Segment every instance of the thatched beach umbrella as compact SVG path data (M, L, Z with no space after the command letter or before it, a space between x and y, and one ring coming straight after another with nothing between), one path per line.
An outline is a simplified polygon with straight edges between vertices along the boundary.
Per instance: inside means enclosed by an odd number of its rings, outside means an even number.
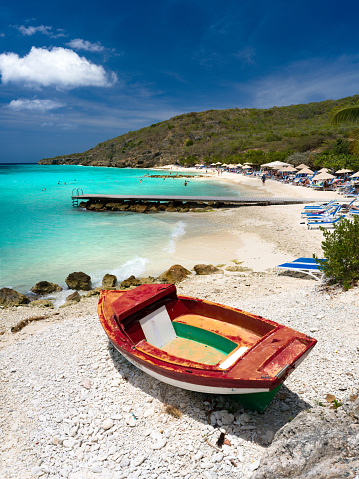
M322 168L316 173L321 173L325 172L325 173L329 172L328 168Z
M304 164L301 164L296 167L298 170L306 168L310 168L308 166Z
M337 171L334 173L339 174L351 173L354 171L352 170L346 169L342 169Z
M322 181L329 180L335 178L335 176L325 172L318 174L313 178L313 181Z
M359 171L354 174L349 177L351 178L358 178L359 176Z
M288 166L279 168L278 167L278 171L283 172L295 172L297 171L296 167L292 166Z
M298 174L312 174L314 173L311 169L307 167L308 168L303 168L302 170L298 171Z
M252 166L248 165L245 165L241 168L246 169L252 169Z
M291 164L279 161L276 161L265 164L263 164L260 166L265 167L272 168L274 169L287 166L292 166Z

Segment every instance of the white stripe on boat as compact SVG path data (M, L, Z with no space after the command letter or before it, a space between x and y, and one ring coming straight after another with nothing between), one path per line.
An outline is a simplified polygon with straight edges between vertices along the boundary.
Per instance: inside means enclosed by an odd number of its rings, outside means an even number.
M119 352L131 363L136 367L140 369L144 372L151 376L160 381L176 387L197 392L212 394L245 394L256 393L269 392L269 388L236 388L220 387L200 385L195 384L176 380L157 373L136 362L131 356L126 354L124 351L119 349L114 345Z
M220 369L226 369L233 365L235 361L241 357L249 348L244 346L243 346L227 357L219 366Z

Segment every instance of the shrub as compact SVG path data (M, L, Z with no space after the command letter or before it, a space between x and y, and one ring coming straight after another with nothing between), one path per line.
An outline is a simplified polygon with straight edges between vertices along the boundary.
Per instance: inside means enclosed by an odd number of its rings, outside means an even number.
M266 136L266 141L270 142L275 141L280 141L282 140L282 136L277 134L273 132L269 132Z
M326 262L319 262L318 268L323 271L326 276L330 278L333 283L339 283L347 290L356 283L359 279L359 217L355 216L352 221L344 219L337 224L332 232L321 227L324 237L322 245L324 256L327 260ZM318 260L315 254L313 257Z

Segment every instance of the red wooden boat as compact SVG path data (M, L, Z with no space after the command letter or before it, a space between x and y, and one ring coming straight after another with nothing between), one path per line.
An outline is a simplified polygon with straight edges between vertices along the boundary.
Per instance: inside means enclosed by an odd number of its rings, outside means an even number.
M309 353L316 343L315 339L273 321L233 308L203 300L184 296L177 296L176 287L172 284L149 284L128 291L110 290L102 291L99 299L98 312L103 327L114 347L129 361L140 369L161 381L184 389L206 393L235 396L245 406L262 412L269 403L284 381Z

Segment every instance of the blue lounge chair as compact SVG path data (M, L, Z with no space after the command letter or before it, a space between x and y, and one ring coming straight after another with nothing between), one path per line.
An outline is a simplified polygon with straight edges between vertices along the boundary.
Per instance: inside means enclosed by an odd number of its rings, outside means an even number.
M332 204L328 204L327 206L317 210L307 210L301 213L302 217L304 217L312 215L318 215L330 212L331 211L335 208L338 208L339 205Z
M292 262L282 264L277 266L277 276L280 269L298 272L311 276L315 279L319 281L323 279L324 273L319 270L317 265L316 260L307 258L300 258ZM310 262L300 262L300 260L305 260Z
M319 259L317 260L313 258L312 258L301 257L297 259L291 262L293 263L297 263L312 264L316 264L319 262L325 262L328 260L324 259Z
M331 202L320 204L322 205L308 205L304 207L304 210L308 211L311 210L321 210L326 207L331 206L337 201L333 200L329 201Z
M315 226L320 227L332 227L342 219L345 218L345 215L343 215L335 219L326 221L318 221L308 222L308 229L313 229L311 228Z
M320 213L309 215L308 214L305 218L308 222L313 221L326 221L333 220L339 213L340 215L341 205L336 205L338 206L334 206L325 212L324 213Z

